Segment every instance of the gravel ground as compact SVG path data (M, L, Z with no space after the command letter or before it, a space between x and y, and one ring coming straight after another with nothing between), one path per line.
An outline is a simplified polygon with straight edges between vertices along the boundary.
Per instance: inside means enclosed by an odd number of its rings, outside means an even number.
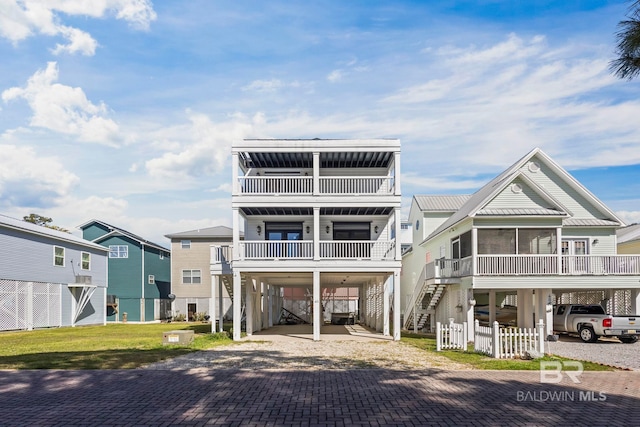
M590 361L606 365L635 370L640 370L640 342L633 344L624 344L614 338L600 338L596 343L584 343L577 337L561 335L559 341L555 342L545 342L546 346L545 351L560 356L578 360Z
M333 369L382 368L398 370L410 370L443 369L455 370L470 369L467 365L455 363L444 357L434 353L421 350L401 342L395 342L379 334L373 333L358 325L352 326L323 326L321 341L315 342L312 338L311 327L307 325L296 325L292 326L276 326L246 338L241 342L190 354L146 366L144 369L174 370L200 368L230 368L256 370L291 370L299 369L310 370Z

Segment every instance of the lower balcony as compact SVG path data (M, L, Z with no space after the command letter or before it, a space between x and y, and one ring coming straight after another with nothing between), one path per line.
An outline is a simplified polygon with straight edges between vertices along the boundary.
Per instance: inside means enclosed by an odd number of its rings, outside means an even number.
M296 241L270 241L243 241L239 243L239 260L246 260L307 260L322 259L351 260L395 260L395 241L319 241L317 258L314 253L314 242L302 240Z
M577 276L584 275L602 276L615 275L640 275L640 255L613 255L609 256L583 255L560 256L554 255L477 255L474 267L474 257L458 259L440 259L426 265L426 279L435 278L450 278L472 276L512 276L521 275L526 276L571 275Z

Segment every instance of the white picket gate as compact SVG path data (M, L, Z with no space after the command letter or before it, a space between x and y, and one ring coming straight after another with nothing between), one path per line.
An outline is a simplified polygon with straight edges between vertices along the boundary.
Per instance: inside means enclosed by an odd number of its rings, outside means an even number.
M488 327L480 326L478 320L475 321L474 344L474 351L488 355L495 358L513 358L525 356L525 352L532 351L536 351L541 354L544 354L544 324L542 319L536 328L500 328L498 322L494 322L493 327Z
M467 350L467 323L458 324L452 321L447 325L440 322L436 322L436 333L437 351L440 351L444 349L461 349L465 351Z

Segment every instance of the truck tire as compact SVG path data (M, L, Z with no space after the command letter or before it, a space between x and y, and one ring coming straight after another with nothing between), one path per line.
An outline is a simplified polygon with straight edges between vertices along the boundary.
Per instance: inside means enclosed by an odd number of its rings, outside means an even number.
M582 326L579 330L578 332L580 337L583 342L590 343L597 341L598 338L595 333L592 327L588 326Z
M632 344L638 341L638 336L622 336L624 337L619 337L619 339L622 343L631 344Z

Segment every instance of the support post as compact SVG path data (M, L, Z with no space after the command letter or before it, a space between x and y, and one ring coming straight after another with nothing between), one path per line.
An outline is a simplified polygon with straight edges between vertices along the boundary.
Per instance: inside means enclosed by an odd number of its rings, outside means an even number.
M321 305L320 282L320 272L314 269L313 274L313 337L314 341L320 341L321 317Z
M441 324L440 322L436 322L436 349L438 352L442 350L442 331Z
M245 324L246 332L247 336L253 336L253 323L254 301L255 296L253 278L247 276L245 284L245 320L246 320Z
M218 275L218 282L217 280L218 290L218 316L219 314L218 331L220 332L224 332L223 320L224 322L224 309L223 288L222 277Z
M390 281L392 280L392 276L386 279L383 284L383 288L382 297L383 298L382 305L383 323L382 321L383 336L390 336L390 325L389 327L390 313L389 301L390 291Z
M393 341L399 341L401 337L400 309L401 301L400 273L401 271L397 270L393 272Z
M211 321L211 333L215 333L216 331L217 310L216 309L216 283L219 278L219 275L211 275L210 293L209 310L210 317Z
M536 350L542 355L544 354L544 343L546 335L545 332L545 325L542 319L540 319L538 325L537 324L538 339L537 341L538 345Z
M238 342L241 338L241 318L242 314L241 309L241 276L239 271L234 271L233 274L233 340Z
M493 332L492 343L492 357L496 358L500 358L500 334L499 325L497 321L493 322L493 329L492 334Z

